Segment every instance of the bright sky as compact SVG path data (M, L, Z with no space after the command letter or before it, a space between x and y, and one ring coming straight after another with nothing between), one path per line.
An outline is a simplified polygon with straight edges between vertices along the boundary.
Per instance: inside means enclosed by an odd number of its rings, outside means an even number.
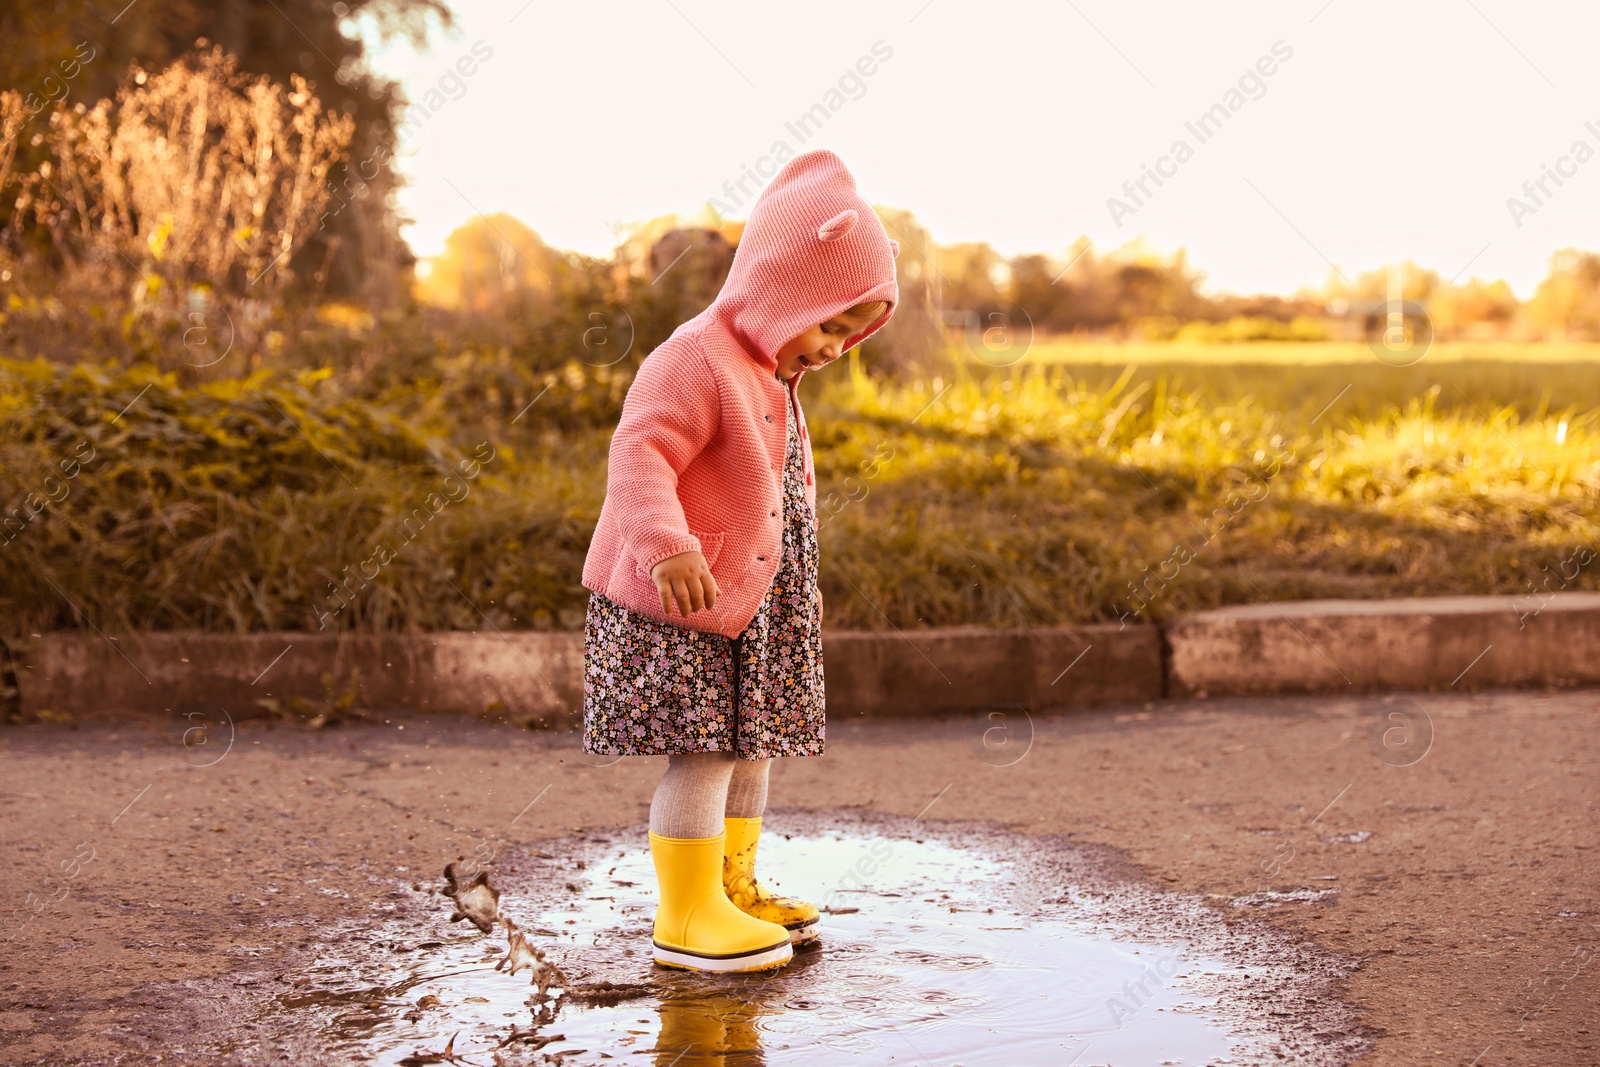
M419 255L436 254L448 233L476 212L513 214L555 246L606 256L618 241L615 226L673 212L692 215L743 173L782 140L795 152L826 146L844 158L870 202L911 209L941 244L985 239L1003 253L1062 253L1081 234L1106 251L1140 235L1162 253L1184 245L1212 288L1253 294L1321 284L1333 263L1347 276L1409 258L1450 278L1505 278L1524 299L1545 274L1550 252L1567 245L1600 251L1600 6L1590 2L1517 3L1512 0L1236 0L1230 4L909 0L870 4L817 0L802 6L694 0L558 3L547 0L452 0L461 28L420 55L400 44L376 60L433 110L403 142L408 236ZM804 142L785 125L819 103L832 111ZM1187 126L1216 104L1235 106L1203 142ZM1147 177L1138 203L1121 189L1147 166L1167 172L1160 187ZM1106 201L1115 195L1135 210L1116 221ZM1506 200L1515 195L1531 209L1515 220ZM1164 160L1181 138L1193 155ZM1532 186L1549 166L1567 175Z

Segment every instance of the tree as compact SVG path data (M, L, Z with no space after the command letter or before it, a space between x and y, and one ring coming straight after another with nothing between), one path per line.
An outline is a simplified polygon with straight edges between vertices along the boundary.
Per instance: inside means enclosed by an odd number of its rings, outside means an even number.
M501 213L472 218L447 236L445 251L419 269L417 295L423 302L436 306L479 313L504 309L514 302L527 303L548 299L552 293L556 274L561 273L561 254L550 248L535 232L514 217Z
M402 36L420 44L434 27L452 24L445 0L174 0L107 5L94 0L5 0L0 6L0 84L47 105L22 132L23 152L50 110L111 98L132 66L160 71L197 48L214 43L237 58L241 71L288 85L299 74L326 107L355 120L348 159L369 162L368 173L354 176L341 165L327 178L337 189L357 191L350 207L331 217L297 255L296 273L308 282L381 308L400 296L399 280L412 262L399 237L393 199L398 177L392 166L396 122L402 99L398 85L367 70L358 24L367 24L382 38Z
M898 243L900 250L895 262L899 300L890 321L868 341L868 349L890 367L907 369L944 345L941 318L941 277L936 264L937 251L928 232L909 211L874 204L874 211L882 222L889 237Z
M950 311L965 311L1001 300L1007 278L1005 261L987 242L967 242L938 247L934 265L939 273L941 306Z
M1483 330L1504 327L1516 317L1521 305L1505 280L1484 281L1475 277L1462 285L1443 284L1435 292L1428 305L1428 313L1435 329L1442 335L1457 337Z
M1064 318L1067 291L1054 283L1062 270L1048 257L1041 254L1028 254L1015 257L1008 262L1008 293L1010 301L1025 312L1037 330L1051 329L1055 323Z
M1529 303L1528 312L1532 321L1554 339L1564 339L1575 336L1600 337L1600 255L1568 247L1551 255L1549 274L1539 285Z
M1330 271L1322 292L1327 299L1344 299L1353 303L1385 302L1390 298L1391 290L1397 289L1402 299L1423 303L1427 302L1443 284L1438 273L1421 267L1410 259L1400 264L1389 265L1359 274L1353 282L1348 282L1338 272Z
M1153 320L1175 323L1216 317L1216 307L1196 290L1202 276L1190 269L1184 249L1167 256L1159 255L1137 240L1099 256L1081 238L1065 262L1042 264L1045 269L1053 268L1054 288L1062 294L1051 299L1043 327L1058 331L1119 329Z

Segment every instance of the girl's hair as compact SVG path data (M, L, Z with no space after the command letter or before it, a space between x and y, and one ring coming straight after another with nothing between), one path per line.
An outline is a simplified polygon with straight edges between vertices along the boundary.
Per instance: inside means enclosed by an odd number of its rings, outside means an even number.
M884 301L870 301L855 305L847 309L847 313L854 314L860 313L864 315L870 312L870 320L875 321L888 304Z

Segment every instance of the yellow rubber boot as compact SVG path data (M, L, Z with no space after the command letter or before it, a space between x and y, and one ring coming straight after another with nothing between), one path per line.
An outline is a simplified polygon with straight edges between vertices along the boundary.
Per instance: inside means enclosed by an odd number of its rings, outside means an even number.
M655 1046L647 1051L654 1054L654 1067L690 1067L689 1053L694 1052L694 1064L734 1062L764 1063L760 1023L765 1017L783 1012L781 1001L775 1006L764 1003L764 998L749 996L750 991L741 984L727 983L725 995L714 990L700 991L690 998L668 997L661 999L656 1009L661 1024Z
M648 835L660 890L660 902L653 925L654 960L661 965L683 969L723 972L758 971L780 966L793 957L791 942L786 928L746 914L730 902L718 877L719 861L724 851L724 834L706 838L678 838L661 836L652 831Z
M725 843L723 861L723 887L728 897L739 910L751 916L783 926L789 933L790 941L797 943L816 937L819 931L820 912L814 905L772 893L756 879L754 869L762 819L758 818L725 818Z

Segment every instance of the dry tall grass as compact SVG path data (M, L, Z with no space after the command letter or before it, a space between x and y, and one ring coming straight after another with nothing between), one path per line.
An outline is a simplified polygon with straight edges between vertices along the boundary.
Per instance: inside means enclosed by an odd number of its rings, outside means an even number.
M28 111L20 94L0 91L0 135L22 130L22 137L0 149L0 267L22 292L99 305L105 318L131 317L167 327L168 343L152 345L147 354L166 353L168 361L199 365L210 355L179 339L198 328L226 335L231 343L249 347L294 280L293 256L316 231L331 194L328 176L349 145L354 129L351 118L328 112L298 75L288 87L240 73L233 58L215 47L155 73L136 72L111 101L53 109L44 127L30 135L23 126Z

